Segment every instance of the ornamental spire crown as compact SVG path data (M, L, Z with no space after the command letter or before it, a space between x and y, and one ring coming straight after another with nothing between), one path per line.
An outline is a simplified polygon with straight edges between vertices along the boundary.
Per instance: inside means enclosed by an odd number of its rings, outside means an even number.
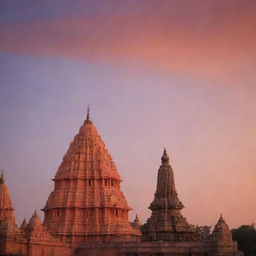
M87 124L92 124L92 121L90 119L90 109L88 104L87 111L86 120L84 121L84 125Z
M169 164L169 157L166 151L166 148L164 148L163 157L162 155L161 161L162 159L162 164Z

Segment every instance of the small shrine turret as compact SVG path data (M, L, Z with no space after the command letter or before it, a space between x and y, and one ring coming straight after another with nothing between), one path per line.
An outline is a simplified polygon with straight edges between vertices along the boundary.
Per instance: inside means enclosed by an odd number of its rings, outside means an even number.
M0 177L0 220L3 219L13 219L15 222L14 213L14 209L12 205L11 196L10 198L8 187L5 183L4 175L3 170Z
M232 235L229 228L227 224L223 218L221 214L220 217L218 221L213 230L212 235L212 240L216 241L217 242L233 242L232 237Z
M132 222L132 226L137 229L140 229L141 225L141 223L137 214L136 215L134 221Z

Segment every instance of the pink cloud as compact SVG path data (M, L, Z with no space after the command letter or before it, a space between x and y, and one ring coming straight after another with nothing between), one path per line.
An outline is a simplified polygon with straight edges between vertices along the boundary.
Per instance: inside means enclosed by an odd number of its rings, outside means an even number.
M118 65L128 63L133 65L146 66L159 70L202 74L207 75L219 75L233 72L242 68L253 60L251 55L255 50L256 30L256 19L253 10L248 9L242 13L236 12L229 16L207 13L201 14L197 17L189 16L183 19L177 16L171 17L167 15L144 14L116 16L97 16L90 18L81 17L8 24L3 26L0 33L1 38L0 49L4 51L41 56L48 56L78 60L107 62L112 65Z

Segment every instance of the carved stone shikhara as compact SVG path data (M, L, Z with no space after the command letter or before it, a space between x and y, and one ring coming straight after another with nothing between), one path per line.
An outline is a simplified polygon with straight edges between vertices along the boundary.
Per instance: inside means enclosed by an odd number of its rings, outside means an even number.
M36 211L27 224L25 219L19 229L16 224L12 202L2 173L0 180L0 255L39 256L157 256L168 256L172 255L187 256L239 256L243 254L237 250L237 245L233 240L228 226L221 215L211 234L202 233L200 228L189 224L181 213L183 205L179 199L175 186L174 174L165 149L161 159L162 163L158 171L157 186L154 198L149 207L152 213L146 223L142 226L137 215L131 224L128 219L128 213L131 209L128 205L124 196L120 189L121 180L114 163L94 125L90 119L88 110L86 119L70 146L61 163L54 179L54 189L51 193L43 210L45 215L43 225Z
M137 240L141 235L140 231L132 226L128 219L128 213L131 209L128 205L120 187L121 180L111 156L108 152L103 141L98 133L96 128L90 119L88 114L84 123L75 137L62 161L54 179L55 184L53 193L51 193L44 209L45 215L44 225L48 228L49 232L75 247L88 241L102 241L123 240L127 239L132 240Z
M178 198L178 194L175 187L174 176L172 168L169 163L169 157L167 153L165 148L163 155L161 159L162 163L158 171L157 186L154 199L148 208L152 211L152 215L142 227L143 236L142 239L146 241L149 240L155 241L159 240L176 241L196 241L197 238L194 227L187 222L185 218L181 214L180 210L184 207Z

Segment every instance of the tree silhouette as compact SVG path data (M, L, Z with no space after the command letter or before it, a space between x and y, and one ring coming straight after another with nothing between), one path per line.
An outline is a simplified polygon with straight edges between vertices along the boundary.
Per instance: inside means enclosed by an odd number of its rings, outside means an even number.
M253 225L243 225L238 228L239 229L234 229L231 231L234 240L237 241L239 250L243 251L245 256L256 256L256 231L255 224L251 224Z

